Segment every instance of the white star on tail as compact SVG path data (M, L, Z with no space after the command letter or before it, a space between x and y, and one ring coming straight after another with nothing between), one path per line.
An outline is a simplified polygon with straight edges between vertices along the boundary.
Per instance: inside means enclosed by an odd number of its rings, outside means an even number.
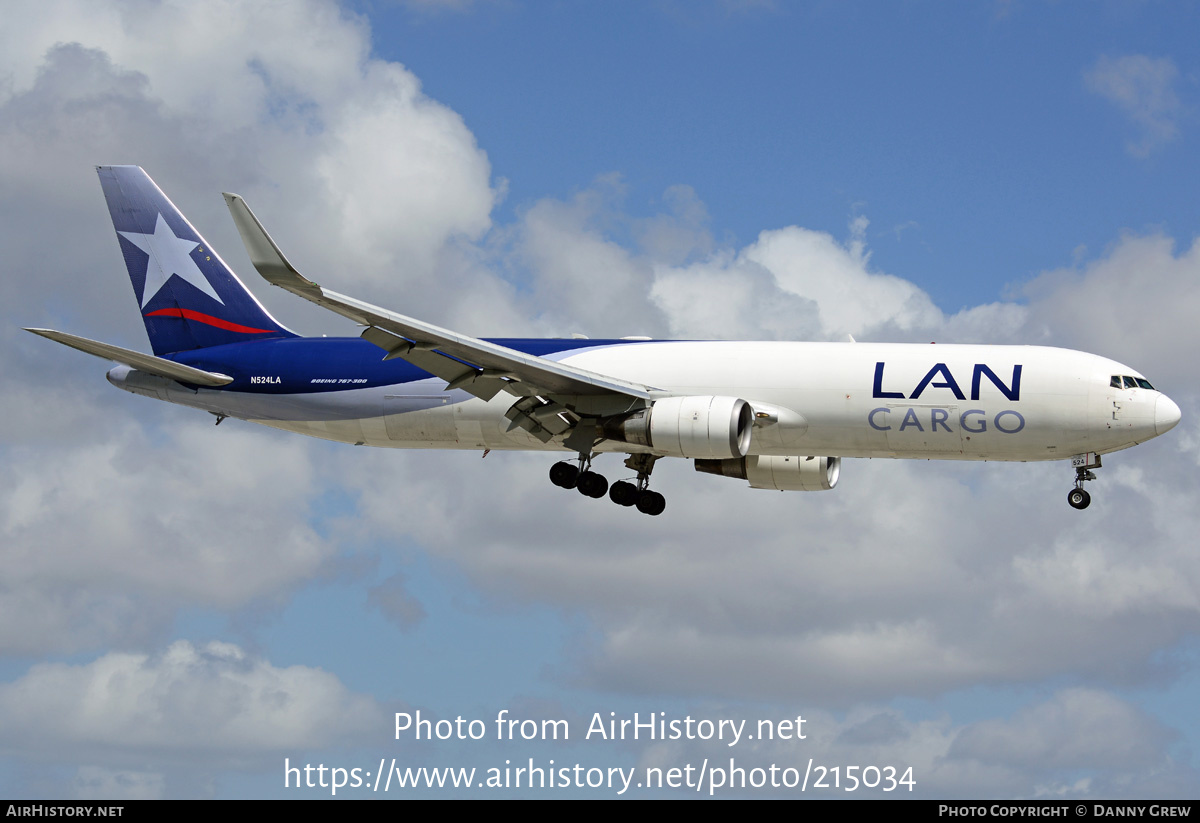
M118 233L149 255L141 302L142 309L159 292L173 274L178 276L223 304L221 299L191 257L189 253L198 246L197 242L180 238L174 234L160 213L157 217L154 234L146 234L122 231Z

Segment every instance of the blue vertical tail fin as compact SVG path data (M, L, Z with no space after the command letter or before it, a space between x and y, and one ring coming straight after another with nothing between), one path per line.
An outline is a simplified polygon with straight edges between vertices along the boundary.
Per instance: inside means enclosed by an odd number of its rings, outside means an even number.
M298 336L277 322L264 308L140 166L98 166L98 174L155 356L250 340Z

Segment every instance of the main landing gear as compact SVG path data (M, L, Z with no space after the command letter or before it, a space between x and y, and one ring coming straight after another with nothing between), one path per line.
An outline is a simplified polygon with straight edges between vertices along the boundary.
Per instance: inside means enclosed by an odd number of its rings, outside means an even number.
M604 496L606 491L613 502L626 507L635 507L642 513L654 516L661 514L666 505L664 496L648 489L649 477L652 471L656 456L641 454L632 455L624 462L627 467L637 472L636 482L621 480L610 485L605 477L590 470L591 456L580 454L577 463L562 461L554 464L551 468L549 474L552 483L562 488L576 488L583 495L598 499Z
M557 486L568 489L575 488L587 497L598 498L603 497L609 487L606 478L590 470L590 461L581 457L579 466L565 461L554 464L550 470L550 480Z
M1095 473L1091 469L1101 467L1100 455L1090 453L1073 457L1072 461L1076 471L1076 476L1073 489L1068 493L1068 504L1074 508L1081 510L1087 508L1091 501L1091 496L1083 487L1084 482L1097 479Z

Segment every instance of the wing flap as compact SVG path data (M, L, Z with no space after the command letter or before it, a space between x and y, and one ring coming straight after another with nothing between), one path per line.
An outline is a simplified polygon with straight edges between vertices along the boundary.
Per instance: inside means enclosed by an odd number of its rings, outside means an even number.
M463 389L484 400L489 400L507 386L510 375L482 368L442 354L375 326L368 326L360 336L385 351L384 361L399 357L448 382L445 390Z
M26 328L27 331L92 355L127 365L140 371L193 385L210 386L224 386L234 381L232 377L191 367L162 358L54 330L34 328Z

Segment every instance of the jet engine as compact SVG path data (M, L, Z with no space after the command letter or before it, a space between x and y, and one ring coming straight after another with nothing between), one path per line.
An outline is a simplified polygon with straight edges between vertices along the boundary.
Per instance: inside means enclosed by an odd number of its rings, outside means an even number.
M748 480L751 487L764 489L810 491L829 490L836 486L840 472L840 457L768 456L751 456L733 459L696 459L695 466L696 471Z
M658 399L648 408L603 421L600 428L605 438L647 447L670 456L708 459L743 458L749 450L755 413L750 404L740 398L717 396L681 396Z
M106 375L107 380L114 386L132 393L160 400L170 401L170 393L172 388L182 391L186 391L180 384L175 381L141 371L122 364L111 368Z

